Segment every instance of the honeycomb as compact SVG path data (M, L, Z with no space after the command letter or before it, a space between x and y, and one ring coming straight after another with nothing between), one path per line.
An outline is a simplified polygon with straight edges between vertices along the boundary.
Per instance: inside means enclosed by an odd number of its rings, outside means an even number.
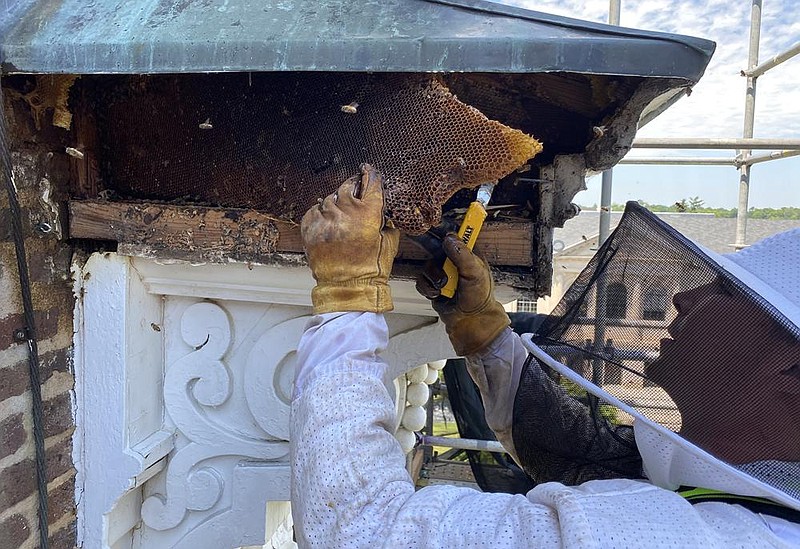
M481 112L459 101L437 76L414 74L261 73L251 74L156 76L92 81L102 147L100 158L104 184L124 197L187 201L222 206L255 208L285 220L298 221L311 205L334 190L366 161L384 174L387 214L404 233L419 234L440 222L441 207L456 191L503 178L543 149L536 139L484 116Z
M35 126L37 130L41 129L44 121L46 110L53 109L52 123L54 126L69 130L72 122L72 115L68 107L68 100L71 89L78 76L61 74L37 75L33 89L25 92L16 92L11 89L12 96L21 98L30 106Z

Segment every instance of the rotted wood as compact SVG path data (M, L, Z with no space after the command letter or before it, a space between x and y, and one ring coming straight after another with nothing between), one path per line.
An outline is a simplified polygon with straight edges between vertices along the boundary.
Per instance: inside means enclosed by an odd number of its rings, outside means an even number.
M152 257L219 262L232 260L251 262L271 262L276 253L303 253L299 226L253 210L131 202L112 202L101 200L70 200L70 238L117 241L121 250L131 254ZM485 224L475 248L493 265L528 267L532 265L534 224L525 222L504 222L494 221ZM410 260L424 260L428 255L408 238L402 238L398 258Z
M75 145L66 149L70 157L71 173L71 196L82 198L96 198L102 190L100 179L97 154L99 140L95 112L90 106L84 82L78 82L80 87L76 95L76 107L73 116L73 129L75 141Z

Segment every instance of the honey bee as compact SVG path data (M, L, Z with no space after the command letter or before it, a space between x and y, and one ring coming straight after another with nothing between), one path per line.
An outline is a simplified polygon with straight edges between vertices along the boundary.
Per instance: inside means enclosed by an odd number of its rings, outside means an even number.
M73 147L66 147L65 151L68 155L78 159L83 159L84 157L84 153L78 149Z
M342 105L340 110L344 113L349 114L356 114L359 103L358 103L354 101L346 105Z

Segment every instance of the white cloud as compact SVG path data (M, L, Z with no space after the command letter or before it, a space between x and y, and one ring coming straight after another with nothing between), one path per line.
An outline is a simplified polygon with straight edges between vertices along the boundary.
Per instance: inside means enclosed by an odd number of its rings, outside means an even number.
M703 78L695 87L691 96L683 99L642 130L641 135L651 137L741 137L743 128L745 79L738 73L747 66L751 2L724 0L681 0L641 1L622 0L621 24L628 27L697 36L714 40L717 44L717 50ZM759 79L757 88L755 137L800 137L800 55L780 67L770 71ZM760 58L762 62L783 51L800 39L800 12L792 6L797 0L769 0L763 4ZM555 14L603 22L607 21L609 1L605 0L505 0L504 3Z
M745 0L622 0L621 25L628 27L702 37L717 42L717 49L703 77L695 87L691 96L683 98L641 131L639 135L649 137L738 137L742 136L746 79L739 74L747 66L751 1ZM738 199L738 173L734 168L722 167L624 166L614 170L613 202L639 199L666 204L690 196L701 195L708 205L716 207L735 207ZM800 137L800 55L759 78L757 87L755 137ZM761 207L800 206L800 157L758 165L751 186L750 206ZM766 0L763 4L760 56L762 62L784 51L800 40L800 12L797 8L797 0ZM599 22L607 22L609 0L501 0L505 3L539 11ZM676 151L635 149L630 155L651 156L675 155L692 156L732 156L734 151ZM590 204L599 202L599 177L589 181L589 190L575 197L579 203Z

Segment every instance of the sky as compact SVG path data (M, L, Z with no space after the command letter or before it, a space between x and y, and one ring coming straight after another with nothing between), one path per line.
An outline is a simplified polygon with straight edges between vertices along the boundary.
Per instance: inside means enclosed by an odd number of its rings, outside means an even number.
M751 0L621 0L621 26L710 38L717 43L717 49L703 77L689 96L682 99L637 133L637 137L742 137L746 80L739 72L747 66ZM683 198L698 196L710 207L735 208L738 200L739 172L732 166L658 166L620 165L614 169L612 201L643 200L649 203L670 204ZM800 55L758 78L756 92L756 112L754 138L800 138ZM800 207L800 156L763 163L751 168L750 207ZM800 41L800 12L795 5L798 0L763 0L759 62L766 61ZM501 0L506 4L593 21L607 22L609 0ZM733 156L735 151L722 151L635 149L628 156ZM587 180L587 190L578 194L573 201L586 207L599 203L601 182L598 175Z

